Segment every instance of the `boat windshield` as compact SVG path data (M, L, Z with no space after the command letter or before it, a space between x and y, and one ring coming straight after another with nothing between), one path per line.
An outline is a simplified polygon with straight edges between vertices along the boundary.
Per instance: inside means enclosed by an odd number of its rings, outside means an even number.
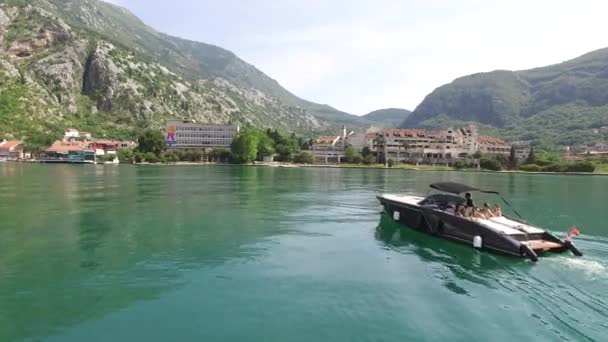
M419 201L419 205L424 206L437 206L439 209L444 210L450 205L454 206L457 204L464 204L465 199L459 196L454 195L450 194L434 194L429 196L420 202Z

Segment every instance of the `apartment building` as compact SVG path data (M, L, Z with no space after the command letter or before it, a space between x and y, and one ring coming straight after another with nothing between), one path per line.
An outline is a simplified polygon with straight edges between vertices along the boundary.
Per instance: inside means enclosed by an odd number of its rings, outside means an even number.
M233 140L239 132L239 126L227 124L201 124L186 120L173 120L166 123L166 143L169 148L188 149L223 148L229 148Z

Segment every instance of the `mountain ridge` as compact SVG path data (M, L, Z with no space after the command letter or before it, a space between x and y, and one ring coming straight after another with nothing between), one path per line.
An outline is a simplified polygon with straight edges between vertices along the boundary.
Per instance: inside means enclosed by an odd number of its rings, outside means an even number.
M185 118L208 122L229 122L308 133L334 131L341 125L365 126L367 121L325 105L316 104L299 98L284 88L275 80L229 51L217 46L170 36L152 29L125 8L94 0L1 0L0 5L0 103L0 138L35 138L41 135L46 142L68 127L85 129L99 136L116 137L133 137L138 129L145 127L161 127L166 119ZM26 95L19 97L19 90Z
M388 128L398 127L412 112L408 110L400 108L387 108L383 109L376 110L362 116L363 119L381 124Z
M189 78L222 77L240 86L254 88L273 96L288 104L301 107L320 119L336 119L340 123L351 123L360 121L357 116L338 110L326 104L318 104L299 98L281 85L277 80L267 75L253 65L244 61L234 53L219 46L174 36L160 32L146 24L128 9L113 4L94 1L97 6L106 6L127 14L129 18L120 20L120 24L127 28L126 32L144 32L152 37L155 45L163 46L167 44L172 44L185 55L193 55L195 64L190 64L188 68L176 68L182 77ZM94 26L97 30L126 44L133 43L138 44L143 51L157 58L157 62L177 67L176 63L168 63L168 58L164 58L147 44L145 39L133 40L133 34L126 36L117 34L113 26L111 27L95 25L95 21L83 22L83 26ZM84 0L67 0L68 5L64 14L69 17L74 10ZM67 2L64 0L45 0L56 5ZM170 56L178 61L183 60L175 55ZM77 19L87 17L84 15L79 15ZM59 5L56 9L62 9Z
M542 146L561 145L582 145L606 141L607 137L598 129L608 125L608 48L604 48L558 64L518 71L498 70L460 77L449 83L439 87L429 94L406 120L402 123L402 127L434 127L467 123L479 123L511 140L527 140Z

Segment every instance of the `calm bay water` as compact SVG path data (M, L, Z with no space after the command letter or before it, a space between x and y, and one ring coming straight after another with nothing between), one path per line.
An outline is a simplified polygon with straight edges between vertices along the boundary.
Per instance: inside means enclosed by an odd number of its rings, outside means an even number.
M1 163L0 168L0 341L166 341L170 340L277 341L485 341L536 340L605 341L608 334L608 177L349 169L299 169L239 167L205 167L32 165ZM567 253L542 259L539 264L475 251L471 248L399 228L381 214L375 192L425 192L429 183L451 180L501 191L530 222L561 232L576 223L584 234L576 242L586 257L576 259Z

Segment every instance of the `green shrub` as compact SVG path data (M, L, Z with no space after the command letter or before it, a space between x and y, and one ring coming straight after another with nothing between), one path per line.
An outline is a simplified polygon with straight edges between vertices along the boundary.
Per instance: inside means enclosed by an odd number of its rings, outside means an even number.
M132 149L124 148L123 148L118 150L117 155L118 158L121 163L132 163L134 159L134 152Z
M144 155L140 152L136 152L134 155L134 159L136 163L141 163L143 161L144 157Z
M569 164L564 164L563 167L563 171L566 172L589 172L591 173L595 171L595 166L593 163L586 161L580 161L582 162L578 162Z
M374 164L376 160L376 159L373 155L369 154L364 157L363 158L363 164L368 165Z
M358 164L362 162L362 158L360 153L354 147L350 146L348 147L347 147L344 153L345 153L345 160L347 163L351 163Z
M521 170L529 172L539 172L541 171L541 167L539 165L533 164L532 164L521 165L520 170Z
M160 160L158 156L154 153L152 152L148 152L144 154L144 160L149 163L158 163Z
M390 167L392 168L395 164L395 160L391 158L389 159L388 159L387 163L389 168Z
M106 161L110 162L114 161L114 160L116 157L116 155L107 154L103 156L100 159L105 162Z
M457 169L463 169L467 167L467 165L465 161L459 160L455 162L454 162L452 166Z
M560 172L564 171L564 165L557 163L552 163L544 166L542 166L541 170L544 172Z
M304 164L312 164L314 161L314 156L311 154L307 152L301 152L294 157L294 162Z
M548 166L556 163L554 162L556 161L552 161L544 159L537 159L536 161L536 165L543 166Z
M500 164L496 159L481 158L480 163L480 167L487 170L498 171L501 169Z

